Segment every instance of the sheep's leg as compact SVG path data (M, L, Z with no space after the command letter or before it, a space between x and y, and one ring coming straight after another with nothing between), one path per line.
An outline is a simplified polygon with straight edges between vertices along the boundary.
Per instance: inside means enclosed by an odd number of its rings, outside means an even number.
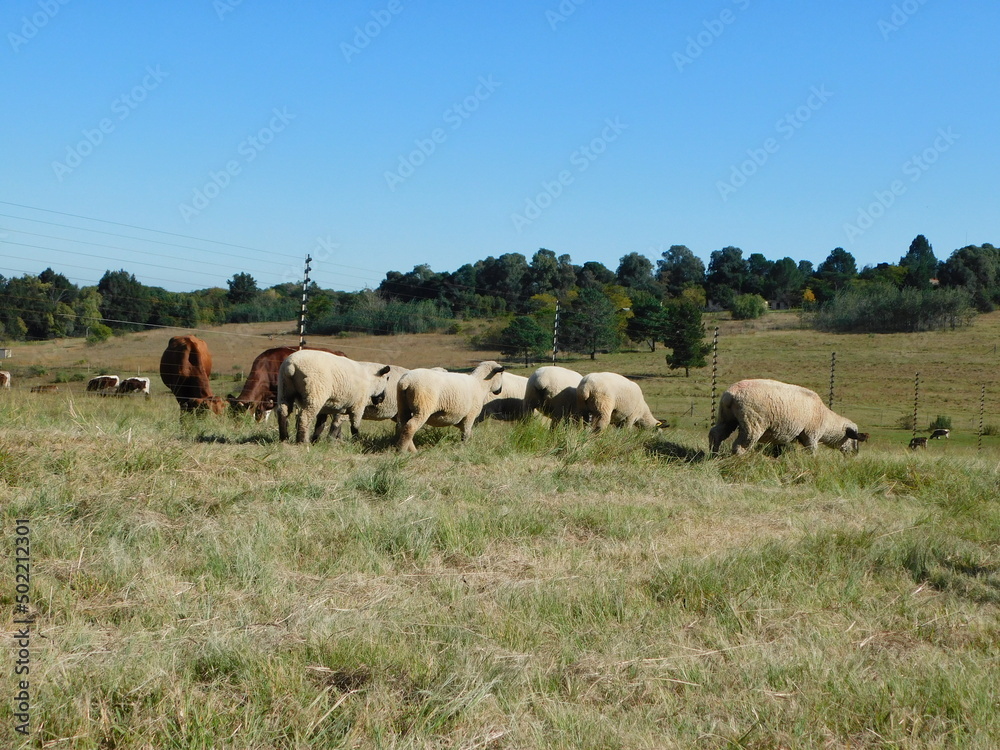
M731 435L738 425L734 423L719 422L709 431L709 445L711 454L718 454L722 443Z
M357 438L360 433L360 425L362 421L364 412L363 406L362 409L347 413L350 421L351 433L353 438Z
M328 418L329 418L329 414L321 411L317 416L315 427L312 434L311 442L315 443L320 439Z
M289 414L289 405L286 403L281 403L277 409L277 414L279 433L279 440L283 442L287 441L289 438L288 424Z
M463 442L468 441L471 437L473 426L475 422L475 417L470 418L468 417L459 422L456 426L458 427L461 432L461 438Z
M400 423L397 447L399 451L417 452L413 439L416 432L423 425L424 421L418 417L414 416L402 423Z
M297 424L297 430L296 443L302 443L306 442L307 433L309 427L317 417L319 411L314 407L304 406L299 414Z
M796 439L799 443L810 451L810 453L815 454L818 448L818 439L814 436L809 435L804 430Z
M762 433L753 432L744 427L740 427L739 433L733 444L733 454L738 455L753 449L761 437Z
M611 413L600 413L595 420L592 421L592 428L595 433L599 433L605 429L610 425L611 417Z

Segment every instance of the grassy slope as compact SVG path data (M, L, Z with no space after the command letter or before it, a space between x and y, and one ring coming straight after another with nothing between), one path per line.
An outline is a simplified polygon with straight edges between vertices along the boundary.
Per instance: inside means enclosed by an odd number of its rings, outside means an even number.
M0 400L0 464L6 556L17 517L33 519L33 596L41 619L33 653L35 744L63 739L56 747L820 747L995 747L1000 741L997 605L999 601L996 438L978 455L965 425L978 413L979 383L990 370L998 317L988 316L971 332L903 337L833 337L769 326L791 319L774 316L765 326L723 332L720 384L746 376L774 376L827 390L829 351L836 349L843 412L875 427L877 440L853 461L832 453L702 461L708 393L705 374L666 378L661 354L627 353L572 365L641 375L655 412L676 415L680 427L653 435L611 433L596 438L543 425L481 425L465 447L449 431L420 432L416 457L392 454L388 426L368 425L361 443L303 448L274 443L274 427L212 419L181 425L169 399L117 401L67 393L41 398L17 389ZM912 374L921 367L923 414L949 414L958 434L915 456L902 448L910 434L886 428L912 406ZM478 356L437 338L338 341L352 355L390 344L403 364L467 364ZM210 339L218 365L252 360L260 341L228 351ZM155 340L103 354L155 361L165 336ZM55 365L98 356L100 346L57 361L50 343L37 349ZM5 630L11 630L12 575L0 585ZM14 723L7 700L0 705L0 745ZM11 649L2 649L0 671L12 685ZM695 417L679 416L694 398Z

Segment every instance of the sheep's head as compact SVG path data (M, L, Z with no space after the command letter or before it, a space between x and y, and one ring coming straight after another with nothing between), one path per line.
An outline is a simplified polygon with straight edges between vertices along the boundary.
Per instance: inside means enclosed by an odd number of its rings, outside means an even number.
M490 394L497 395L501 393L503 384L502 375L504 371L504 367L498 365L488 374L486 379L490 382Z
M388 364L376 370L374 374L376 382L372 390L370 401L373 406L378 406L385 400L385 392L391 367Z
M845 432L839 448L844 455L856 455L859 451L859 443L868 440L868 433L859 433L856 425L849 422L845 426Z

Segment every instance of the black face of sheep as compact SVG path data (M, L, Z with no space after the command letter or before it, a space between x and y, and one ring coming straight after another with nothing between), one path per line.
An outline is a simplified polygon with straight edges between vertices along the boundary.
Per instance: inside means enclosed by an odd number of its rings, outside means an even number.
M845 454L858 454L861 443L867 441L869 437L869 433L861 433L851 427L847 427L845 431L845 437L844 441L841 445L840 450Z

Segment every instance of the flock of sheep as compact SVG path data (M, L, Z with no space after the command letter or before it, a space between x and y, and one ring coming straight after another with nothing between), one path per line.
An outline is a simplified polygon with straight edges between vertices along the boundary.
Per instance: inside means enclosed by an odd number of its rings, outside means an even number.
M328 417L334 416L332 433L339 436L342 420L348 420L356 436L362 419L394 419L397 424L397 449L415 453L414 435L423 425L456 427L467 441L477 420L495 413L490 404L506 404L507 417L525 416L536 411L552 420L553 425L566 420L582 421L598 432L610 426L651 428L665 425L651 413L639 385L612 371L583 375L559 366L541 366L527 378L510 374L496 361L483 361L470 374L449 372L440 368L411 370L370 362L359 362L324 351L302 350L291 353L279 368L276 401L280 440L289 439L288 419L296 407L300 408L296 433L297 442L319 439ZM731 450L738 455L761 442L781 446L797 442L814 452L820 444L853 454L868 437L856 424L827 408L816 392L770 379L741 380L725 391L720 402L717 422L709 434L710 451L715 455L732 432L740 430Z
M661 424L650 411L638 385L615 372L595 373L584 376L562 367L548 366L539 368L528 378L504 372L504 367L492 360L480 363L471 373L454 373L438 368L409 370L379 363L360 362L320 350L299 350L286 357L278 372L276 407L281 441L289 438L288 419L295 407L299 407L296 442L305 442L310 432L313 441L321 435L328 417L333 417L332 434L339 435L342 422L347 420L356 436L362 419L396 420L398 450L415 452L414 435L423 425L458 428L467 441L477 420L490 416L516 418L537 411L557 422L568 419L583 419L597 432L610 425L654 427Z

